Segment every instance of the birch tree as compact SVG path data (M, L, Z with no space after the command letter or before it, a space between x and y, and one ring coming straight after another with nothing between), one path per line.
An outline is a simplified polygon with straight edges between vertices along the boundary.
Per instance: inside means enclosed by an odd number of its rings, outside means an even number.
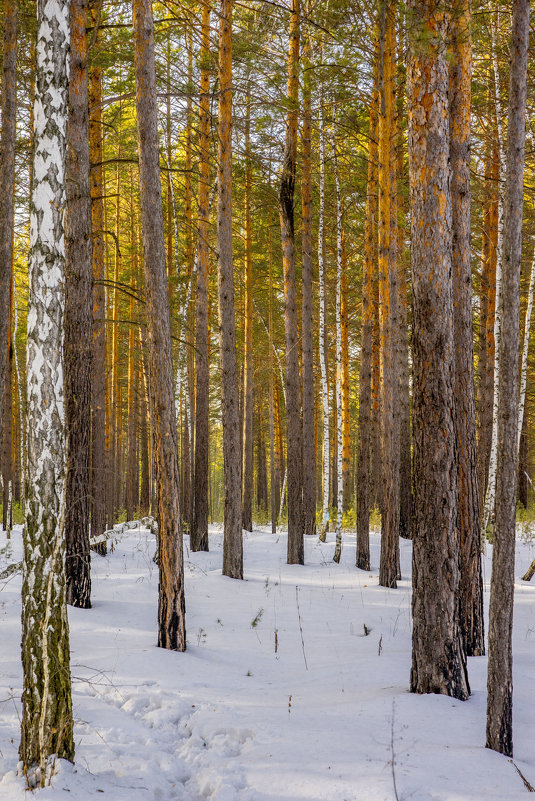
M336 192L337 270L336 289L336 374L335 387L337 416L336 420L337 452L337 473L338 477L337 488L336 544L333 559L338 564L341 558L342 542L343 496L343 426L342 403L342 257L342 210L340 181L338 169L338 159L336 147L336 118L334 115L333 124L333 138L332 142L334 171Z
M320 89L319 120L319 158L320 162L319 195L318 252L319 286L319 351L321 378L323 449L322 472L322 523L320 535L320 540L325 541L329 525L329 487L330 465L330 434L327 347L325 279L326 281L325 258L324 225L325 215L325 168L326 162L324 120L324 98L323 85Z
M63 319L64 307L63 291L65 258L63 215L65 196L65 157L68 102L69 5L61 0L38 0L37 9L36 85L34 109L34 164L30 213L29 300L27 342L27 388L28 408L27 457L22 600L22 652L23 680L20 758L30 786L44 785L54 756L74 760L74 750L65 572L64 503Z

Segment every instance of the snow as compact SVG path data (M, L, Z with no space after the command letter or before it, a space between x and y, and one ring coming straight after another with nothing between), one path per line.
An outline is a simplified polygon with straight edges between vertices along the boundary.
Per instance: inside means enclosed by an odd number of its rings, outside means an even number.
M105 559L93 554L93 610L70 609L76 765L58 761L51 786L39 791L39 799L142 801L394 801L433 801L515 801L528 793L511 760L485 749L486 657L468 660L473 696L465 703L441 696L416 696L408 693L411 648L410 587L411 542L401 541L402 580L397 591L378 587L379 535L372 535L372 572L354 568L355 538L345 531L341 565L333 564L333 533L326 544L306 538L306 566L285 565L286 535L258 529L244 538L245 579L242 583L221 576L222 531L210 529L210 554L185 550L188 651L183 654L155 648L158 569L153 562L155 537L146 530L127 532ZM26 799L24 780L16 775L22 678L20 663L20 572L0 582L0 801ZM515 665L515 764L535 786L535 659L535 587L519 579L533 558L535 544L518 538L514 643ZM10 544L0 535L0 570L21 557L21 529L16 527ZM487 607L492 547L483 559Z

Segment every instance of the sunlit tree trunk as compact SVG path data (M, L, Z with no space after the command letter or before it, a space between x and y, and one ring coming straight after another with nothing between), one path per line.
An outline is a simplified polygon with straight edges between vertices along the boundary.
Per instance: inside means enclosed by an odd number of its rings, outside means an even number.
M152 396L151 411L154 421L154 458L156 472L159 536L159 575L158 646L183 651L186 647L183 550L180 524L178 450L174 399L173 372L162 201L160 177L153 17L151 0L134 0L133 7L137 121L143 258L145 282L150 392Z
M210 55L210 2L205 2L202 7L200 60L201 64L200 87L199 136L198 233L197 262L196 313L196 346L195 350L196 366L195 442L194 497L194 510L190 540L192 550L208 550L209 419L209 337L208 312L209 254L209 223L210 137L211 126L210 109L210 75L208 62Z
M455 371L455 423L458 471L458 529L460 557L460 622L466 654L472 656L484 654L483 592L481 566L479 497L477 479L477 463L472 308L470 205L470 121L471 99L471 14L469 0L455 0L450 21L450 68L449 89L451 190L452 200L452 253Z
M218 192L217 234L219 255L218 270L219 313L221 365L223 440L225 495L223 562L223 574L240 580L243 576L242 508L242 461L241 454L237 364L233 266L232 221L232 24L233 0L221 0L219 15L219 115L218 124L219 143L218 160Z
M253 460L253 301L252 292L253 286L252 253L251 199L252 181L252 168L250 148L250 99L247 95L244 139L245 163L244 207L245 259L245 284L244 355L244 380L243 387L244 391L243 420L243 452L242 505L243 528L248 531L252 531Z
M300 33L300 0L292 0L290 15L287 100L288 104L285 145L279 194L279 202L284 282L286 361L286 417L287 441L288 564L303 564L304 558L302 488L302 435L300 405L300 382L298 340L297 299L295 268L294 196L297 150L299 49Z
M49 758L54 755L73 761L74 751L68 628L64 566L65 548L63 519L64 511L63 312L64 250L63 212L65 200L65 157L68 102L69 4L52 0L39 0L37 7L37 51L34 127L34 175L30 208L29 299L27 342L27 393L28 425L22 600L22 650L23 680L20 758L30 786L45 785Z
M496 514L489 614L489 645L486 746L511 757L513 752L512 707L512 641L518 441L518 362L524 166L525 123L530 0L514 0L513 4L506 173L504 196L501 305L502 318L499 345L498 424L496 487Z
M349 327L348 304L348 276L346 232L343 222L344 218L344 202L342 196L341 203L341 216L342 220L341 235L341 305L340 312L341 334L341 404L342 448L342 477L343 511L348 511L352 504L351 493L351 436L349 367Z
M11 536L12 525L13 475L13 387L14 383L13 366L14 343L12 326L13 318L13 281L9 295L9 308L7 354L7 367L4 397L3 410L4 422L2 430L1 451L1 465L3 492L2 524L8 538Z
M466 661L458 618L459 554L457 531L457 473L454 420L454 380L453 305L451 267L451 200L449 186L448 64L445 43L447 21L445 11L432 0L411 0L408 7L407 29L409 34L408 87L409 132L408 137L411 199L411 248L413 287L413 422L414 468L413 595L413 639L410 690L417 693L439 693L465 700L469 694Z
M312 188L311 89L311 47L310 32L307 27L304 32L303 53L302 134L302 180L301 187L302 209L302 392L303 418L303 518L305 535L312 535L316 533L316 472L315 449L315 393L313 359L313 312L312 203L311 193ZM307 14L311 14L311 1L307 0Z
M395 161L392 157L395 105L394 101L393 64L395 37L395 3L385 0L381 6L380 21L380 40L379 85L380 93L378 186L379 192L378 253L380 308L382 400L382 455L384 483L382 513L380 571L379 582L382 586L397 587L399 534L399 417L397 413L397 405L399 397L397 351L399 322L398 317L396 245L393 221L395 206Z

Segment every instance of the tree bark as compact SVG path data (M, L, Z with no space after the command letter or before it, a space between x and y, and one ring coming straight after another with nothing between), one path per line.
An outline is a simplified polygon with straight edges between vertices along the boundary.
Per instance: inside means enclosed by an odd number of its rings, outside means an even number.
M516 491L518 454L518 376L520 273L521 268L525 125L530 0L515 0L513 4L507 150L503 233L501 305L502 316L499 346L498 426L496 488L496 511L489 619L489 647L486 746L511 757L513 752L512 709L512 637L514 581Z
M208 531L209 442L209 323L208 319L209 245L209 216L210 144L211 121L210 112L210 75L208 62L210 55L210 2L205 2L202 7L200 60L201 64L200 88L199 137L198 229L196 307L196 381L195 436L194 499L194 510L190 541L191 550L209 551Z
M65 262L63 216L65 197L65 154L68 105L69 3L51 0L39 0L37 7L37 52L34 130L34 175L30 208L29 299L27 343L27 393L28 425L22 600L22 645L23 683L20 758L30 786L45 785L47 768L52 754L73 761L74 751L65 573L64 503L64 411L62 356L63 352L63 287Z
M288 547L287 552L288 564L304 564L304 557L302 490L303 486L302 465L302 429L300 409L300 385L295 263L294 196L297 151L299 50L300 32L300 0L292 0L290 15L290 32L289 36L286 135L279 195L284 284L286 361L286 416L287 440Z
M232 223L232 22L233 0L221 0L219 19L219 124L217 240L219 254L218 279L222 398L223 441L225 494L223 564L223 574L232 578L243 579L242 504L242 468L238 387L233 267Z
M453 5L450 22L450 64L449 87L450 153L452 210L452 256L455 368L455 427L458 469L458 529L460 556L460 622L464 645L467 656L483 655L485 651L483 609L483 590L481 564L479 495L478 491L472 307L470 203L470 151L471 69L471 13L469 0L457 0Z
M454 420L454 380L453 305L451 270L451 200L449 188L448 66L445 49L446 13L432 0L411 0L408 9L409 54L408 69L409 157L411 200L411 230L413 290L413 388L414 500L413 563L413 639L410 690L417 693L439 693L465 700L469 694L466 662L458 619L459 555L457 532L457 473Z
M342 204L336 145L336 119L334 115L333 124L333 137L332 141L336 196L337 240L337 270L336 293L336 376L335 380L336 412L337 472L337 498L336 541L333 561L339 563L341 557L342 543L343 497L343 425L342 402Z
M379 159L378 172L379 206L378 233L379 240L378 253L380 312L382 398L382 454L384 487L381 532L381 550L379 580L380 585L393 588L397 587L399 535L399 417L397 410L399 391L397 339L399 326L397 292L397 273L395 231L392 212L395 207L395 162L391 152L395 107L394 101L393 64L395 37L395 2L384 0L381 7L380 20L380 70Z
M102 135L101 105L102 95L102 72L100 67L92 66L89 73L89 154L90 162L93 166L90 171L90 187L93 243L92 256L94 289L93 290L93 345L91 387L92 392L91 451L91 535L97 536L103 533L106 527L106 346L105 308L106 304L104 281L105 275L104 213L103 203ZM94 549L104 556L107 550L106 542L102 542ZM92 15L92 25L96 19Z
M0 140L0 442L2 442L2 429L4 417L2 411L5 395L9 330L9 310L13 254L14 209L15 160L17 99L16 92L17 24L17 0L4 0L3 31L2 126Z
M315 393L313 359L313 289L312 230L312 151L311 128L311 45L310 34L307 29L304 36L303 51L302 140L302 178L301 187L302 209L302 389L303 425L303 522L305 535L314 535L316 531L316 472L315 449ZM311 14L311 1L307 2L307 14Z
M93 289L92 260L92 229L90 188L87 42L88 0L71 0L70 11L71 38L70 44L69 98L66 163L64 362L65 420L66 446L65 513L67 602L74 607L91 608L91 561L89 541L89 530L91 399L91 366L93 343L92 317Z
M375 50L374 88L370 108L370 122L366 208L364 240L364 256L361 327L361 349L359 395L359 437L358 448L356 517L357 539L356 564L359 569L370 570L369 517L372 498L371 463L371 410L373 311L373 286L377 260L377 169L378 149L377 145L378 117L377 66L378 43L376 38Z
M325 164L326 160L323 105L324 101L323 86L320 90L319 125L319 149L320 171L319 191L320 199L318 234L319 297L319 352L321 376L323 457L322 462L322 522L320 534L320 540L325 541L329 525L330 438L328 370L326 319L326 294L325 289L326 279L324 229L325 207Z
M245 292L244 344L243 419L243 452L242 507L243 528L248 531L252 531L252 499L254 479L253 468L253 322L253 299L252 295L253 283L252 256L251 199L252 179L252 168L250 148L250 99L247 93L244 139L245 161L244 212L245 243L245 278L244 282Z
M145 283L148 344L149 376L154 433L154 458L156 473L159 537L159 573L158 646L174 650L184 651L186 647L183 551L180 523L178 449L175 413L168 292L167 285L165 244L160 176L154 45L154 26L151 0L134 0L133 8L137 118L143 258Z

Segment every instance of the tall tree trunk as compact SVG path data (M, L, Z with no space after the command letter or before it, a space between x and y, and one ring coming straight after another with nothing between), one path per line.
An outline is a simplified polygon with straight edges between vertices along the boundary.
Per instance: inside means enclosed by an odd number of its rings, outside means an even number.
M275 437L275 398L273 352L273 263L272 240L272 222L270 213L269 217L268 252L269 286L268 338L269 356L269 420L270 442L270 485L271 507L271 523L272 533L276 534L279 497L279 461L276 457L277 451Z
M300 384L298 338L297 303L295 267L294 195L297 152L299 48L300 32L300 0L292 0L290 14L290 24L288 58L288 72L286 134L279 197L284 284L286 361L286 412L287 448L288 541L287 556L288 564L303 564L304 557L302 489L303 485L302 470L302 435L300 405Z
M69 3L39 0L37 8L37 50L34 132L34 176L30 209L29 298L27 342L27 391L28 425L22 600L22 648L23 680L20 758L30 786L45 785L49 757L54 755L73 761L74 751L68 628L64 564L65 548L63 519L64 503L64 435L62 357L64 254L63 210L65 199L65 157L68 95Z
M480 515L483 511L488 477L492 430L495 348L494 333L496 290L498 219L499 152L497 142L490 140L485 159L485 182L484 187L485 199L483 207L483 224L481 256L480 338L480 347L478 365L479 384L478 389L478 478L480 501ZM496 131L496 127L493 123L493 135Z
M395 112L393 72L392 68L395 49L395 22L396 4L390 0L384 0L381 7L380 20L380 70L379 159L378 172L379 206L378 232L379 242L378 253L380 308L382 394L382 454L384 485L381 532L380 585L393 588L397 587L399 535L399 417L397 413L398 389L397 340L399 327L397 293L397 273L395 231L392 218L395 205L395 165L391 150Z
M101 107L102 93L102 72L100 67L93 65L89 73L89 156L92 166L90 172L90 185L93 245L92 254L94 287L93 292L93 345L91 387L92 393L92 410L91 433L92 442L91 463L92 498L91 513L91 535L97 536L103 533L106 527L106 359L106 300L104 283L105 275L104 210L103 204L102 133ZM107 547L105 541L94 547L102 556L106 554ZM96 24L96 18L92 15L92 24Z
M497 458L498 444L498 393L500 368L500 341L502 322L502 314L501 291L503 267L504 194L506 161L502 121L501 98L496 37L499 19L499 15L495 27L491 22L491 56L493 65L494 81L496 126L499 161L499 182L497 212L497 238L495 300L494 333L494 365L491 439L486 493L482 516L482 536L485 536L486 529L495 509Z
M460 554L460 624L467 656L484 655L483 591L481 565L479 496L478 490L473 346L470 209L470 126L471 92L471 15L469 0L455 0L450 21L450 51L449 102L452 215L452 253L455 371L455 424L458 470L458 530Z
M190 540L192 550L209 550L208 531L209 446L209 310L208 295L209 273L209 224L210 136L211 128L210 105L210 75L208 62L210 55L210 2L205 2L202 7L200 63L201 61L199 128L198 239L197 254L196 319L196 350L195 456L194 479L194 510Z
M13 474L13 361L14 346L12 328L13 312L13 281L10 292L8 331L7 356L7 368L5 386L4 403L2 408L4 417L2 431L1 466L3 490L3 505L2 524L8 538L11 536L12 522Z
M457 532L457 468L455 455L453 305L451 271L451 203L449 184L448 67L445 49L446 13L432 0L411 0L408 9L409 55L408 68L409 156L411 199L411 225L413 297L413 418L414 470L413 593L413 638L410 688L412 692L445 694L465 700L469 694L465 655L458 618L459 556Z
M525 127L530 0L514 0L513 5L506 174L503 233L501 305L502 316L499 349L498 425L496 489L496 514L489 614L489 647L486 746L508 756L513 756L512 705L512 637L514 581L516 491L518 454L518 375L520 276L521 266Z
M378 118L377 63L378 47L376 38L375 53L374 87L370 109L370 122L366 209L364 240L364 256L362 302L361 349L359 395L359 426L356 516L357 540L356 563L357 567L364 570L370 570L369 516L372 499L371 452L371 431L372 347L374 302L373 304L374 281L377 259L377 171L378 148L377 146Z
M343 426L342 403L342 206L337 152L336 147L336 119L334 115L333 124L333 164L335 177L337 221L337 266L336 299L336 367L335 385L336 405L337 475L337 499L336 542L333 560L338 563L341 557L342 543L343 497Z
M233 272L232 217L232 22L233 0L221 0L219 20L219 110L218 197L217 231L219 256L218 277L222 396L223 439L225 495L223 563L223 574L232 578L243 579L242 504L242 469L240 433L239 400L237 390L238 380Z
M315 394L313 360L313 279L312 242L312 201L311 197L312 183L311 173L312 167L311 126L311 47L310 32L306 28L303 47L303 89L302 130L302 182L301 187L302 209L302 395L303 417L303 522L305 535L312 535L316 533L316 473L315 450ZM307 0L307 14L311 14L311 0Z
M322 416L323 421L322 432L323 448L322 471L322 524L320 534L320 539L325 542L329 524L330 433L329 428L329 398L327 344L326 315L326 293L325 289L326 279L324 229L325 207L325 166L326 160L325 147L324 114L323 106L324 100L323 86L320 90L319 125L319 143L320 175L319 190L320 198L318 240L319 290L319 352L321 376Z
M136 230L132 192L131 197L131 264L133 291L130 297L129 312L130 323L128 339L128 396L127 429L127 454L125 500L127 520L133 520L134 511L137 507L138 492L137 459L137 422L136 415L137 401L136 397L137 385L137 371L135 348L135 300L134 293L137 288L137 278L138 272Z
M133 8L137 120L144 275L145 279L150 390L152 398L152 415L154 419L154 455L156 474L159 534L159 573L158 646L183 651L186 647L183 550L180 523L178 451L173 385L173 372L162 202L160 176L154 45L154 26L151 0L134 0Z
M2 429L4 417L2 411L5 395L9 330L9 313L13 252L14 209L15 156L16 134L16 109L17 105L16 86L17 32L17 0L4 0L3 33L2 126L0 140L0 442L2 442Z
M244 286L245 290L244 345L245 351L244 355L243 408L243 450L242 507L243 528L248 531L252 530L253 459L253 323L252 319L253 309L253 299L252 295L253 283L252 258L251 196L252 184L252 168L250 148L250 99L248 94L246 100L246 110L244 138L245 162L244 208L245 248L245 277ZM247 91L249 90L247 77Z
M91 608L91 561L89 541L90 485L91 377L91 364L93 344L93 321L92 228L90 188L87 42L88 0L71 0L70 11L71 37L69 81L69 107L66 160L65 259L64 370L66 454L65 513L67 600L72 607Z
M523 420L520 433L518 474L518 500L527 510L528 502L529 451L528 436L528 417L527 408L524 408Z
M344 203L342 199L341 217L342 221L341 234L341 301L340 314L341 336L341 404L342 448L342 477L343 511L347 512L351 505L351 449L350 391L349 378L350 374L349 365L349 328L348 305L348 279L346 233L343 223L344 215Z

